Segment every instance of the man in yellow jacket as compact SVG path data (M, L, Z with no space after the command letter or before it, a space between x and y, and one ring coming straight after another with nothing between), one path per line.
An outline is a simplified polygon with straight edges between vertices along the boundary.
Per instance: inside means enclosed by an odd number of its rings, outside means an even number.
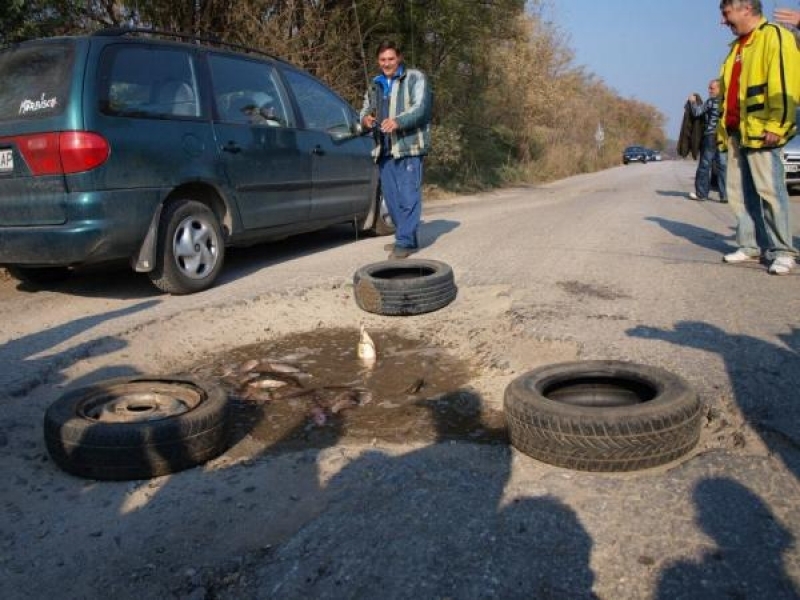
M718 131L722 143L728 146L727 192L730 205L737 218L737 250L722 257L726 263L739 263L763 258L770 261L769 274L786 275L794 268L798 252L792 245L791 212L780 153L781 147L796 134L796 113L800 92L800 56L792 33L778 25L770 23L763 17L761 0L721 0L722 24L728 26L736 37L722 66L720 74L722 102Z

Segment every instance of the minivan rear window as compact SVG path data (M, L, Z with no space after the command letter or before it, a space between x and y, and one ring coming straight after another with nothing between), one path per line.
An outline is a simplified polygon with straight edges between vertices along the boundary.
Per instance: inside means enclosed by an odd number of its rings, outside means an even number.
M75 43L69 40L60 40L56 42L26 44L11 46L0 51L0 121L49 117L60 114L66 107L75 54Z
M105 49L102 56L99 77L100 110L105 114L117 116L163 118L186 117L200 117L202 111L194 62L190 53L184 50L135 45L115 44Z

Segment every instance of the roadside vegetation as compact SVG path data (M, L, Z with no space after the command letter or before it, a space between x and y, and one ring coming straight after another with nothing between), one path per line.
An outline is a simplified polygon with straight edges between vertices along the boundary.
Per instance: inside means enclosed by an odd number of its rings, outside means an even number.
M426 165L426 180L445 191L466 192L511 184L537 183L619 164L623 147L634 143L664 150L664 116L651 105L621 96L590 72L575 64L567 36L543 17L542 0L276 0L6 0L0 4L0 43L24 38L89 32L108 26L129 26L190 33L256 48L300 65L332 86L359 108L368 76L375 72L374 49L381 38L395 38L404 49L407 64L423 69L431 79L434 95L433 153ZM594 139L600 124L605 137L601 148Z

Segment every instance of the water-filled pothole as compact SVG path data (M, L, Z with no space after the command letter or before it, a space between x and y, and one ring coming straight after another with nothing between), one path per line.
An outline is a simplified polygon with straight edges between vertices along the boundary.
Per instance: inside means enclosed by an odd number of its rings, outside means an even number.
M341 328L292 334L282 338L239 348L195 366L191 371L200 376L220 380L232 402L232 435L235 441L249 435L271 451L330 446L340 441L429 442L458 439L481 443L505 443L507 439L502 413L485 409L482 398L467 385L474 375L470 362L420 340L411 339L393 331L369 331L377 347L377 360L371 368L357 356L358 330Z

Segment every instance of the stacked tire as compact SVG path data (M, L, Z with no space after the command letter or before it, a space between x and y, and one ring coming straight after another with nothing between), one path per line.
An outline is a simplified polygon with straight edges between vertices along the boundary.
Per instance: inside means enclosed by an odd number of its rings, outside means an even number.
M358 269L354 275L354 296L359 307L368 312L384 315L396 316L421 314L441 309L449 304L455 299L457 292L452 269L449 265L439 261L419 259L404 259L402 260L389 260L367 265Z

